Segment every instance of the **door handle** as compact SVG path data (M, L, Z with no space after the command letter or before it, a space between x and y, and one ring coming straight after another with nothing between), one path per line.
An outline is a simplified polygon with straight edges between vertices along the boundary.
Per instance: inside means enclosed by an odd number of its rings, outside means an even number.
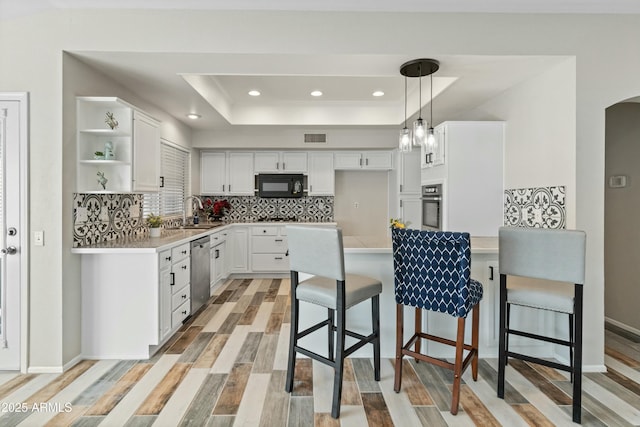
M1 249L0 252L0 253L8 255L13 255L17 253L17 248L14 246L9 246L9 247Z

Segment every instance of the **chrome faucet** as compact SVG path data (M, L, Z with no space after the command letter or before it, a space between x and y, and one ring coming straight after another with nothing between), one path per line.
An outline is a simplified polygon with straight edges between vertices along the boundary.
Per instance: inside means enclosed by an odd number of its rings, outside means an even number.
M203 204L200 198L196 196L189 196L185 198L184 203L183 215L182 222L183 226L186 226L186 212L187 202L190 200L197 202L198 207L199 209L203 209Z

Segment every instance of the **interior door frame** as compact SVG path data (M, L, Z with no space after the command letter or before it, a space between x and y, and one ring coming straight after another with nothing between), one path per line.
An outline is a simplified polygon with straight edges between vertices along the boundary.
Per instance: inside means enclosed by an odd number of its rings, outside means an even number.
M20 341L20 371L26 374L28 366L28 348L29 290L29 272L28 268L29 262L29 245L30 225L28 221L29 191L28 157L29 153L29 92L0 92L0 101L18 101L20 118L19 123L19 186L19 198L20 210L19 219L21 228L19 239L20 249L18 253L20 258Z

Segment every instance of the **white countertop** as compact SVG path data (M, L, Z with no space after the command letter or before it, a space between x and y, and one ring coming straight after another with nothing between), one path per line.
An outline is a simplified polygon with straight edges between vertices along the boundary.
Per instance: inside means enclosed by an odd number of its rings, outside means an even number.
M391 253L392 249L391 237L381 236L343 236L343 242L345 253ZM471 252L478 254L482 253L491 254L498 254L498 237L471 237Z

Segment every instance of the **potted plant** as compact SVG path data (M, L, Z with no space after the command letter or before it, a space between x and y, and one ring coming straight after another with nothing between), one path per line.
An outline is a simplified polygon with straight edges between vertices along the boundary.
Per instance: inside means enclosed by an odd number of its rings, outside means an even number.
M147 224L149 225L150 237L160 237L161 233L161 226L163 222L162 218L158 215L154 215L152 212L147 218Z
M104 157L104 153L101 151L95 151L94 154L94 159L97 160L102 160L106 157Z

